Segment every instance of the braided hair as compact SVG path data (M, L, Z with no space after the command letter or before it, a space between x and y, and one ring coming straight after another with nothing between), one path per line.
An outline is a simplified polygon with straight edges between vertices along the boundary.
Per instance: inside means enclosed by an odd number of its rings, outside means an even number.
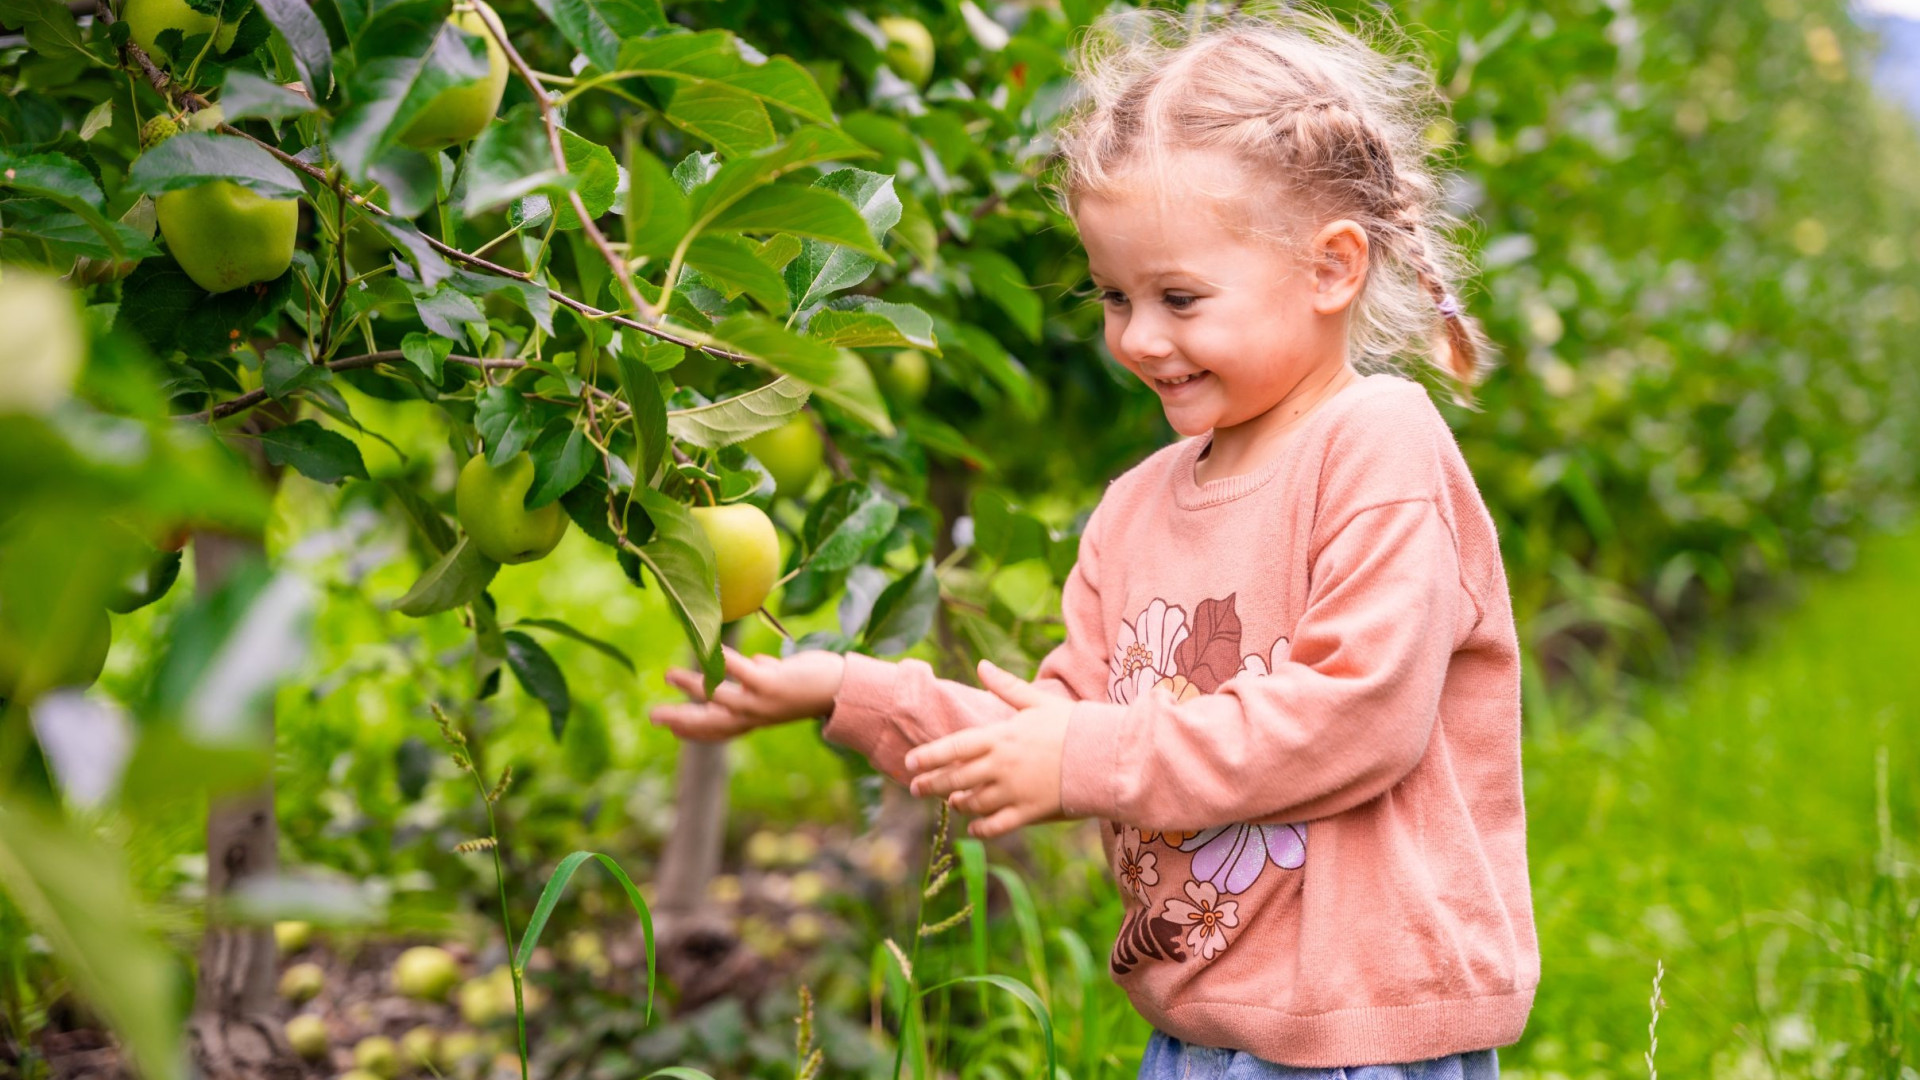
M1451 380L1456 402L1471 405L1471 389L1493 364L1489 341L1457 295L1468 261L1450 235L1458 224L1443 204L1441 171L1428 137L1445 111L1429 67L1383 22L1364 39L1324 13L1296 6L1248 8L1222 15L1195 16L1143 11L1115 12L1096 23L1076 47L1073 66L1083 93L1060 127L1055 188L1069 214L1078 200L1146 178L1167 199L1181 153L1223 151L1242 166L1238 177L1181 177L1181 186L1252 207L1241 219L1250 233L1296 239L1290 226L1268 227L1283 207L1321 222L1345 217L1361 225L1369 241L1369 272L1350 325L1349 349L1361 370L1397 369L1400 356L1420 353Z

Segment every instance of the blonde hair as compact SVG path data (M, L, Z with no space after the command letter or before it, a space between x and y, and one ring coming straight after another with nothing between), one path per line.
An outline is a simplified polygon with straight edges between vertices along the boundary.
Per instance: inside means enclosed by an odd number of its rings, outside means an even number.
M1467 259L1448 234L1457 223L1441 203L1441 170L1427 141L1429 129L1444 116L1444 105L1425 62L1383 23L1367 41L1321 11L1290 8L1205 16L1143 11L1116 12L1097 21L1075 49L1074 70L1085 94L1059 129L1060 169L1051 183L1070 216L1076 199L1114 190L1144 171L1165 199L1174 156L1191 151L1222 151L1271 184L1275 204L1289 200L1324 221L1347 218L1364 228L1370 246L1367 279L1350 323L1349 348L1360 370L1394 369L1396 357L1418 350L1451 379L1461 404L1492 363L1487 338L1462 307L1454 288L1468 273Z

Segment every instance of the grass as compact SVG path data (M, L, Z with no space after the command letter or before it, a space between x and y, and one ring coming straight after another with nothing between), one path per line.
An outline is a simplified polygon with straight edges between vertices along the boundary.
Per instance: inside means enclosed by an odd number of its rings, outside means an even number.
M1525 1039L1501 1057L1508 1076L1527 1078L1669 1075L1732 1077L1914 1077L1920 1060L1920 892L1913 847L1920 825L1911 778L1920 773L1920 639L1911 620L1920 607L1920 529L1869 540L1853 573L1813 581L1799 606L1770 613L1746 652L1709 643L1680 684L1652 694L1635 715L1611 715L1529 732L1525 752L1532 878L1544 977ZM1650 1054L1648 985L1663 970L1655 1005L1659 1018L1657 1061Z

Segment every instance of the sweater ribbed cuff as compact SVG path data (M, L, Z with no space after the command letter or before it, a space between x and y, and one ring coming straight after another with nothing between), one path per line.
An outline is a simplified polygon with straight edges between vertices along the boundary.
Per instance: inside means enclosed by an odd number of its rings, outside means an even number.
M828 740L854 750L871 759L891 733L900 742L890 723L898 673L897 665L855 653L845 655L843 681L821 735Z
M1118 818L1114 781L1119 767L1116 728L1123 721L1126 711L1124 706L1101 702L1079 701L1072 706L1063 747L1061 770L1061 800L1063 812L1073 817L1088 817L1112 820Z

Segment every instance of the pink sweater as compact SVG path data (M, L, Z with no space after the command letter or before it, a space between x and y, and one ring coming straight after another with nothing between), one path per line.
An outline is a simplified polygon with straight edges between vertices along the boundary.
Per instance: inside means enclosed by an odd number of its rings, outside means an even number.
M1521 764L1520 668L1516 632L1493 524L1446 422L1417 383L1377 374L1353 383L1295 425L1272 460L1254 472L1198 484L1193 471L1205 437L1169 445L1112 483L1089 522L1063 596L1066 640L1040 663L1037 684L1074 700L1061 774L1065 810L1106 820L1101 834L1126 907L1109 962L1114 977L1148 1021L1176 1038L1306 1068L1402 1063L1515 1043L1523 1031L1540 974L1526 860ZM962 727L1005 719L1013 710L988 692L935 677L926 663L852 657L825 737L860 751L898 780L907 750Z

